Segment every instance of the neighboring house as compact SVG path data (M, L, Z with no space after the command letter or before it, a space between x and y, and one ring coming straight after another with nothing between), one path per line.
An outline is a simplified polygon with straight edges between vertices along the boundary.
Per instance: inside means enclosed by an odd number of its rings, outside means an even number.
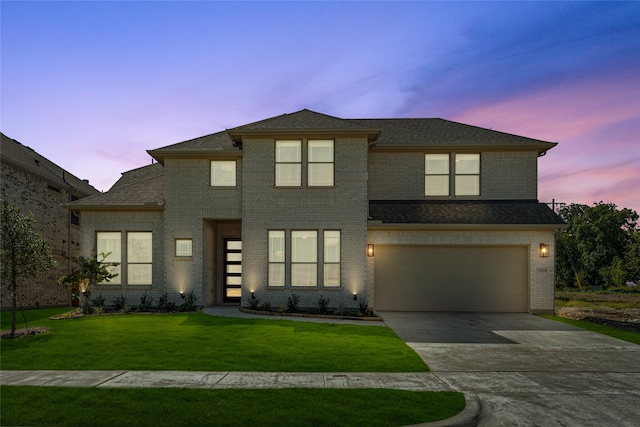
M521 312L554 312L554 231L565 224L546 204L537 202L537 160L556 144L439 119L340 119L305 109L149 151L158 163L127 172L108 192L68 204L69 208L82 211L82 247L86 256L98 252L111 252L110 260L121 263L117 280L94 288L108 300L121 294L134 306L145 291L156 300L165 292L179 304L180 293L195 292L199 305L245 304L251 294L274 307L285 306L289 295L298 294L301 306L312 307L322 295L333 306L355 307L364 298L375 310Z
M23 307L63 306L70 304L70 292L57 283L57 279L70 271L72 258L80 254L80 219L78 211L63 209L62 205L99 192L86 181L81 180L48 160L31 149L0 133L1 187L0 198L8 200L25 214L31 212L35 219L34 228L50 245L57 267L26 283L19 284L18 291L19 301ZM12 302L8 289L3 285L0 292L3 308L10 307Z

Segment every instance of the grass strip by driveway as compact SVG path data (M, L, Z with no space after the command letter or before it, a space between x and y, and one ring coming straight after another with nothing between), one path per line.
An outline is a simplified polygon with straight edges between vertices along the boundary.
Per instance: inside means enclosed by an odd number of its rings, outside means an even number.
M553 315L540 315L543 317L591 331L640 345L640 333L603 325L601 325L587 321L575 320Z
M284 389L250 390L138 389L94 389L2 386L0 425L43 426L112 426L116 425L139 426L169 426L188 425L243 426L252 425L285 427L290 426L401 426L449 418L465 408L464 396L456 392L420 392L380 389Z
M310 323L282 320L245 319L218 317L200 313L105 315L63 320L50 320L49 316L66 310L41 309L24 311L30 326L42 326L51 328L50 333L2 340L1 356L2 370L163 370L301 372L423 372L429 369L416 353L409 347L389 328L343 324ZM2 330L9 326L10 312L2 312Z

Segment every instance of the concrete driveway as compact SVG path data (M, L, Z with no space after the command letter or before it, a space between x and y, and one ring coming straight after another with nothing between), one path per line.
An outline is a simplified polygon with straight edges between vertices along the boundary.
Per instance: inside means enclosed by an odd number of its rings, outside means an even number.
M390 327L417 352L430 367L434 375L455 389L468 395L475 395L481 400L481 426L640 426L640 346L529 314L420 313L381 312L384 321Z

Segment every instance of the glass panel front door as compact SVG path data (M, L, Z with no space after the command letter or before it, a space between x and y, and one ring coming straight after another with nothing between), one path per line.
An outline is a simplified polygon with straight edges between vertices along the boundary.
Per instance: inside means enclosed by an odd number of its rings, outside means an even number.
M224 302L240 302L241 296L242 272L242 243L240 239L225 239L224 244L224 299L223 297Z

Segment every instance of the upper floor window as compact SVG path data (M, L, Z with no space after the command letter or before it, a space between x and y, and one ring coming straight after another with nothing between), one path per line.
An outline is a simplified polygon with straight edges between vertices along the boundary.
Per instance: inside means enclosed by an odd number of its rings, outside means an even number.
M480 154L455 154L455 194L461 196L476 196L480 194Z
M275 187L302 187L304 182L309 187L334 187L334 140L276 140L275 145Z
M334 140L308 140L308 186L334 186Z
M449 154L425 154L425 196L449 196Z
M210 185L214 187L236 187L236 161L218 161L216 160L211 162Z
M287 186L300 187L302 181L301 176L302 166L302 144L300 140L292 141L276 141L275 166L275 186Z
M445 154L425 154L425 196L439 196L443 197L451 195L458 196L480 196L480 154L476 153L449 153ZM451 174L452 168L454 172L453 181L451 178ZM454 163L453 169L449 164Z

